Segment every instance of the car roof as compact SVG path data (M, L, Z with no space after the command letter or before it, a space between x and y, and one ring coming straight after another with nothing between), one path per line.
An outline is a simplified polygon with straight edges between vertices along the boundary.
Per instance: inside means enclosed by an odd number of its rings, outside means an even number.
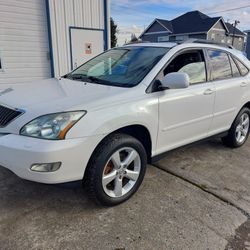
M180 43L174 42L160 42L156 43L146 42L142 42L127 44L121 47L156 47L163 48L161 47L168 48L173 48L179 46L177 47L181 49L188 48L207 48L223 50L227 51L231 53L238 54L238 55L243 53L242 52L236 49L231 46L231 47L226 44L217 44L201 42L202 43L196 42L191 42L188 41Z
M135 43L127 44L121 47L124 47L151 47L168 48L170 49L175 48L182 49L189 48L193 49L198 48L208 48L213 49L222 50L235 55L236 57L241 59L246 64L250 67L250 62L241 51L238 50L229 45L225 44L218 44L208 41L206 44L206 40L198 40L194 39L192 42L192 39L187 41L181 42L160 42L156 43L146 42L139 42Z
M157 43L143 42L139 42L137 43L133 43L127 44L121 47L132 47L130 46L135 47L162 47L171 48L177 46L178 44L174 42L165 42Z

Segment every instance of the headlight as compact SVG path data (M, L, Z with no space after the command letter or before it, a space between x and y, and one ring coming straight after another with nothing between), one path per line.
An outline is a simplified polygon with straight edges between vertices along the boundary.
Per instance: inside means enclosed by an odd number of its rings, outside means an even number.
M67 112L45 115L37 118L27 124L20 130L20 134L26 136L39 138L43 139L60 140L65 139L65 137L67 133L74 125L77 122L86 114L86 111L75 111L71 112Z

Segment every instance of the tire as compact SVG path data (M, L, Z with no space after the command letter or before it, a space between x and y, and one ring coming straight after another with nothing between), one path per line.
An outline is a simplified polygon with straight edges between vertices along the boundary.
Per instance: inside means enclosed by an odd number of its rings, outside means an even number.
M222 138L222 142L226 145L233 148L237 148L243 146L246 141L248 137L249 133L250 109L246 107L244 107L238 114L233 123L229 131L227 136Z
M147 159L147 155L145 149L140 141L131 136L124 134L113 134L104 139L97 148L92 155L86 170L84 180L84 184L91 199L92 199L98 204L106 206L115 206L129 199L139 188L143 180L146 171Z

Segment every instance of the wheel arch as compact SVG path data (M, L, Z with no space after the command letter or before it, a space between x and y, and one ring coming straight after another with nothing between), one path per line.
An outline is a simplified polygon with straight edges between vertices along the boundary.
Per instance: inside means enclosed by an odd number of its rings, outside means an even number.
M148 129L143 125L130 125L118 129L111 133L120 133L127 134L135 138L141 142L145 149L147 154L147 161L150 162L152 153L152 140L151 135Z
M110 136L117 133L126 134L131 136L135 138L141 142L145 149L147 154L147 160L148 164L151 160L152 150L152 140L151 135L148 128L146 126L139 124L132 124L134 125L129 125L122 127L119 128L107 134L97 145L93 151L89 160L90 161L93 156L98 148L100 144L102 144L104 140L105 140Z
M246 103L245 103L240 110L245 107L249 108L250 110L250 101Z

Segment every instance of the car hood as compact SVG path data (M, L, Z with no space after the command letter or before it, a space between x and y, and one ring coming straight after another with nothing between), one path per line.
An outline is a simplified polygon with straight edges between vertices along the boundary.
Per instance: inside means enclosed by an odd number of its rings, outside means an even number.
M44 114L55 112L67 111L76 109L91 109L102 106L103 107L117 100L121 101L126 99L124 95L126 92L130 92L131 89L83 82L66 79L49 79L45 80L23 84L0 85L0 103L15 108L22 109L26 111Z

